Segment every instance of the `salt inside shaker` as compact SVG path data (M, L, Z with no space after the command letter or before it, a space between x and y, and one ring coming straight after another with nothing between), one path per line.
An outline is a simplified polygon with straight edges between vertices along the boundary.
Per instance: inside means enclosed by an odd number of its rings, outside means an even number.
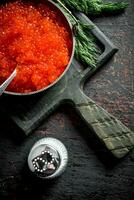
M62 142L61 142L57 139L49 137L44 137L46 138L41 139L35 143L31 150L30 151L28 158L28 165L30 170L37 176L43 179L50 179L55 178L61 175L64 171L67 165L68 159L68 154L66 148L63 144Z

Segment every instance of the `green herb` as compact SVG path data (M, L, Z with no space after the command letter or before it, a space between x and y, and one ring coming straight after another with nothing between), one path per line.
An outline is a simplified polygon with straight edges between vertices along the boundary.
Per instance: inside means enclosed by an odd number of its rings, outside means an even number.
M101 12L106 13L112 14L119 13L125 9L128 5L128 3L121 2L119 3L109 3L102 5L102 7Z
M62 4L63 3L69 8L74 10L74 9L78 11L83 12L86 14L91 15L99 15L103 13L111 13L109 14L113 13L113 14L123 11L128 5L128 4L123 2L115 3L104 3L104 1L102 0L62 0Z
M91 34L91 30L94 27L87 24L85 24L76 19L75 18L71 13L67 12L67 11L64 7L59 4L63 10L64 14L68 17L73 26L75 26L76 28L76 32L75 37L76 41L75 52L75 57L81 62L85 65L87 65L93 68L96 67L97 62L100 54L100 50L97 47L95 43L95 39L93 35ZM104 3L103 0L61 0L62 3L69 9L73 11L79 11L84 13L88 15L99 15L103 13L107 13L112 14L118 13L122 11L126 8L128 4L123 2L117 3ZM77 23L77 27L76 26Z
M93 27L86 24L80 23L80 21L77 28L76 39L76 44L75 55L77 59L78 60L84 64L85 64L91 67L96 67L97 61L100 54L100 50L96 47L95 43L95 39L93 35L91 34L91 30Z
M64 13L71 23L74 28L73 30L74 30L76 44L75 45L75 55L76 59L83 63L85 65L87 65L91 67L96 67L98 57L100 54L100 49L96 47L95 40L96 40L92 33L91 32L91 31L94 27L91 25L83 23L76 19L73 15L68 13L62 6L62 9Z

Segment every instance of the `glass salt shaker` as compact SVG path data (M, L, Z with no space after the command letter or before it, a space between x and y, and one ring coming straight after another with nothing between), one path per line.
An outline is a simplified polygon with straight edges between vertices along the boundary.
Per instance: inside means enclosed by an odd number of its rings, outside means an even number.
M57 177L61 175L64 171L67 165L68 159L68 155L66 147L64 146L62 142L61 142L57 139L49 137L44 137L46 138L41 139L35 143L31 150L30 151L28 158L28 165L30 170L37 176L43 179L52 179Z

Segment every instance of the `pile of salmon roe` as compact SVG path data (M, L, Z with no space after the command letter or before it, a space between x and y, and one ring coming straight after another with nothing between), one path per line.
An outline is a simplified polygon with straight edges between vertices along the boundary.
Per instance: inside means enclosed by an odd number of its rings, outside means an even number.
M70 33L67 25L63 18L60 14L54 7L47 3L41 3L41 2L37 4L29 2L16 1L5 4L7 5L0 6L0 85L7 79L13 70L17 67L17 75L6 90L19 93L27 93L39 90L49 85L57 79L63 72L67 66L70 59L72 48L72 41Z

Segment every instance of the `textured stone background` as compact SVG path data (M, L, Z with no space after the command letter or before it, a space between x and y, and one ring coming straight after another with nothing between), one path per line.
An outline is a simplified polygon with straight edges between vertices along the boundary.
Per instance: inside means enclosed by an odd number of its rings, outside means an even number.
M19 135L17 133L13 125L1 116L0 129L1 127L0 140L0 194L2 199L18 200L31 198L41 200L67 200L86 199L98 200L102 199L111 200L134 200L134 150L126 157L119 161L117 161L110 157L100 144L100 143L90 136L89 130L77 115L72 107L63 104L54 114L47 118L44 122L27 140ZM130 128L134 130L134 117L133 80L133 67L134 61L133 57L134 41L134 0L129 0L130 4L125 13L117 16L102 17L93 19L93 20L97 25L113 42L119 49L118 53L114 56L112 60L90 79L85 85L85 93L99 104L110 112ZM54 182L47 183L36 179L30 174L27 168L26 161L29 150L36 140L44 136L45 135L55 137L61 140L67 147L69 155L69 161L67 169L63 175L59 179Z

